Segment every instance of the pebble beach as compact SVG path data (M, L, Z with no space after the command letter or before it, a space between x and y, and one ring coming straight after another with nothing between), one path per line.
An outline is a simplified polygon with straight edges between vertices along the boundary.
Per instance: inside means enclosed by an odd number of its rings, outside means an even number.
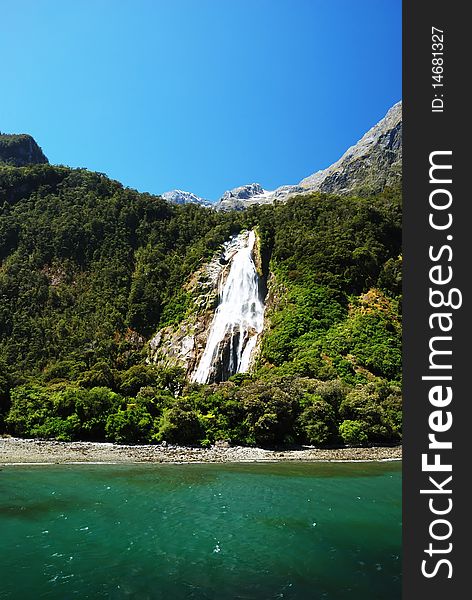
M189 447L166 445L120 445L109 443L85 442L65 442L5 437L0 439L0 464L54 464L97 463L231 463L256 462L311 461L373 461L402 460L402 446L382 447L347 447L331 449L322 449L310 447L286 450L273 450L251 447L231 446L225 443L218 443L208 448Z

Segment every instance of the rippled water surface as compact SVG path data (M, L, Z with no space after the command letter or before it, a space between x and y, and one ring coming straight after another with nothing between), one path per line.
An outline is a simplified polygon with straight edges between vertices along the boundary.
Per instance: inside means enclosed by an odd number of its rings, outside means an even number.
M8 466L0 470L0 598L25 600L44 598L67 600L74 599L224 599L400 600L401 536L401 463L328 464L306 463L300 464L230 465L142 465Z

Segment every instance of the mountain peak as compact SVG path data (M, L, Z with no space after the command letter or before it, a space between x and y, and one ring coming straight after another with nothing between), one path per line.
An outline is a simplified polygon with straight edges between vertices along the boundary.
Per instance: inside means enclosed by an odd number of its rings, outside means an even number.
M196 204L204 206L211 207L213 203L203 198L202 198L191 192L186 191L177 189L175 189L161 194L162 198L163 198L169 202L176 204Z
M352 146L343 154L339 160L326 169L317 172L302 180L299 185L309 191L319 191L340 194L349 194L361 191L368 191L372 193L378 193L386 186L401 182L402 136L402 102L400 101L390 108L386 115L363 136L356 144Z
M265 191L259 183L252 183L248 184L234 188L231 190L226 191L220 199L221 200L226 200L231 198L240 199L248 199L257 195L263 194Z
M48 164L48 159L43 153L41 149L32 136L25 134L6 134L0 132L0 164L6 164L19 167L34 164Z
M273 200L271 198L272 192L266 190L258 183L252 183L234 188L225 192L215 205L215 208L222 210L241 209L246 207L247 205L256 203L259 204L269 203Z

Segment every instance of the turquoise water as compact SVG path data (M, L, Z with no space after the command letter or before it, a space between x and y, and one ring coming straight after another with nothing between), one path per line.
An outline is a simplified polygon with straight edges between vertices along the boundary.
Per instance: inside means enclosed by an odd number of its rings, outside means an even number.
M67 600L76 599L222 599L399 600L401 559L401 463L329 464L327 463L232 465L142 465L4 466L0 472L0 598L25 600L42 598Z

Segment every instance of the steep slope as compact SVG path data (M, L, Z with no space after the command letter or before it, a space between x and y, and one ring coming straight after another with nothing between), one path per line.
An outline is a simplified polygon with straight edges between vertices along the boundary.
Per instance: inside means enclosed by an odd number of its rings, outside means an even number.
M91 366L103 358L110 366L138 361L146 337L160 325L178 318L185 310L186 295L181 285L199 265L201 260L210 257L216 247L232 234L232 225L227 215L192 205L178 206L157 197L130 190L98 173L47 165L36 165L28 167L0 166L0 339L0 372L3 358L13 374L37 374L44 368L81 370L87 363Z
M270 199L284 201L290 196L302 193L320 191L326 193L342 195L361 195L378 194L387 187L397 187L401 184L402 176L402 101L393 106L382 120L375 125L354 145L345 152L340 159L326 169L318 171L303 179L299 184L292 186L283 186L273 191Z
M386 186L393 187L401 182L402 138L402 105L400 101L390 109L384 118L366 133L357 144L348 149L338 161L326 169L315 173L302 180L299 185L303 190L314 191L319 191L344 195L362 192L375 194L381 192Z
M0 165L2 163L14 166L24 166L34 164L47 164L48 160L32 136L25 134L4 134L0 133Z

